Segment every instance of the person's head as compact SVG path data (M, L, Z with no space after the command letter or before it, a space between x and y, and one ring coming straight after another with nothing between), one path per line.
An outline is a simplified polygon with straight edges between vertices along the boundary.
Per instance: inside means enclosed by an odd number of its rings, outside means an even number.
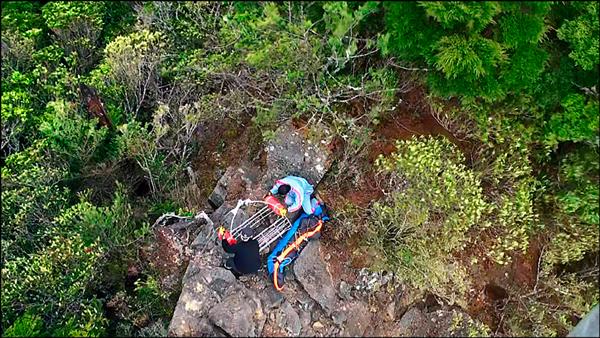
M278 190L278 194L282 195L286 195L291 189L290 185L284 184L280 186L279 186Z
M255 233L253 229L249 227L245 227L245 228L241 230L240 234L240 238L243 242L247 242L248 241L254 237Z

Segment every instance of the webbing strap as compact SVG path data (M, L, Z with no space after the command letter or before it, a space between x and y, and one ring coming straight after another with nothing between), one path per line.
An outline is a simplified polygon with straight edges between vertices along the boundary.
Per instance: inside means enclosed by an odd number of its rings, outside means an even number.
M273 279L275 288L279 291L283 290L283 286L280 286L278 282L278 275L280 264L279 262L284 260L292 251L295 247L297 249L299 244L303 241L313 236L320 231L321 227L322 227L323 221L319 220L317 225L314 230L303 234L291 244L287 247L285 249L277 258L274 269L273 274Z

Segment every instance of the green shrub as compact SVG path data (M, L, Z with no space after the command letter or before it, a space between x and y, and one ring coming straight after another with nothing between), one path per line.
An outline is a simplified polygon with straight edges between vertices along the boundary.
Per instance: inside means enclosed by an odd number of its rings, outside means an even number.
M98 43L104 24L104 18L107 6L103 1L85 2L56 1L45 4L42 8L42 15L48 28L52 30L60 46L65 49L67 55L72 57L76 62L75 64L80 71L89 69L97 59L98 53Z
M387 157L380 156L375 163L386 177L382 179L391 183L391 194L382 202L376 202L370 211L368 242L380 253L384 267L395 269L404 281L422 290L431 292L450 301L465 305L465 296L471 282L466 269L454 256L485 231L495 239L486 251L491 260L500 264L508 264L512 253L526 250L529 244L529 237L537 228L537 217L533 210L533 194L535 187L525 149L513 144L503 156L497 156L492 163L470 169L465 166L465 159L459 149L444 138L421 137L406 141L397 141L396 151ZM484 192L483 177L492 182L493 190Z
M26 312L15 320L14 323L3 332L3 337L36 337L43 336L42 332L43 328L43 321L41 317L30 312Z
M146 178L149 180L152 194L167 194L174 188L177 183L177 179L183 172L185 166L185 162L176 162L166 165L165 161L168 157L158 148L157 141L160 135L155 134L160 131L160 128L154 128L151 133L139 123L135 121L118 127L121 134L116 138L124 158L129 158L134 160L147 174Z
M548 147L555 148L559 142L570 141L578 142L579 141L585 141L598 144L598 139L599 123L598 118L599 107L597 99L591 99L579 94L569 94L561 103L564 110L561 114L556 114L551 117L544 129L545 137L544 141Z
M523 89L532 88L539 79L547 55L540 49L542 40L547 30L545 19L551 9L548 4L533 2L528 3L472 2L413 2L384 4L387 33L380 42L385 46L384 50L405 60L418 62L436 70L428 76L429 84L434 93L441 97L481 98L491 102L504 99L507 94L518 93Z
M566 20L561 27L557 30L557 34L560 39L568 42L571 46L572 50L569 55L575 62L579 66L586 70L591 70L598 65L600 55L598 51L600 47L599 39L600 37L600 22L599 20L600 8L597 2L589 1L571 4L578 10L580 15L572 20Z
M576 274L570 273L559 276L554 275L548 269L544 268L540 271L536 292L521 296L518 300L509 302L505 309L506 317L503 331L510 336L523 336L527 335L542 336L565 336L572 330L579 320L583 319L600 300L597 284L597 280L587 280ZM547 302L551 299L561 306L549 306Z
M118 36L105 47L105 61L113 81L124 88L123 92L125 111L135 118L142 107L153 107L158 96L159 72L159 66L165 57L167 44L165 37L161 32L152 32L148 30L139 30L124 36Z
M485 201L480 183L476 174L465 167L464 158L458 149L445 139L423 138L406 141L397 141L397 151L388 158L380 156L375 164L384 171L398 177L393 182L405 182L406 188L394 190L389 198L383 203L376 202L371 211L371 218L369 224L369 242L383 254L386 265L398 271L398 275L408 283L420 289L430 291L441 297L464 305L464 297L469 285L465 270L451 259L451 253L464 247L468 239L467 233L471 228L484 226L483 221L490 207Z
M564 264L581 260L586 254L599 252L599 226L600 222L598 201L599 197L598 177L599 161L597 149L580 148L575 152L570 153L560 162L559 183L548 195L552 204L556 206L554 226L550 229L552 234L549 247L547 250L545 263L550 265L559 264Z
M67 175L67 171L59 167L50 166L49 158L43 154L47 149L43 142L37 142L33 145L21 152L10 155L6 160L6 165L1 168L2 176L2 264L15 257L34 252L38 248L45 245L47 230L51 225L52 218L60 212L69 199L69 190L61 183Z
M73 104L63 101L48 102L47 118L40 126L40 130L47 141L49 147L58 158L60 160L68 164L71 172L77 173L86 166L102 160L110 159L111 152L103 146L108 139L109 131L107 128L97 128L98 121L95 119L88 119L78 114L74 110ZM113 154L117 149L113 149Z
M7 327L14 321L23 307L44 315L47 328L57 328L71 321L73 312L85 314L85 310L88 306L85 296L91 281L97 277L98 262L103 253L98 241L86 244L80 235L73 235L69 237L58 236L52 239L49 245L37 253L7 261L2 269L2 283L3 287L2 300L3 326ZM103 319L91 324L99 327L103 327ZM86 322L78 322L73 325L84 327Z

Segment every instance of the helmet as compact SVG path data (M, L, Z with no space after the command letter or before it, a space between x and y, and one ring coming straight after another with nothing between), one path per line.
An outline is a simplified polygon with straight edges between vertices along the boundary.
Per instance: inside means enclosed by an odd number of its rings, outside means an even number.
M285 195L291 190L291 186L286 184L284 184L278 187L278 194L281 195Z
M240 235L241 240L245 242L250 240L250 239L254 237L255 233L255 232L252 228L248 227L245 227L245 228L241 230Z

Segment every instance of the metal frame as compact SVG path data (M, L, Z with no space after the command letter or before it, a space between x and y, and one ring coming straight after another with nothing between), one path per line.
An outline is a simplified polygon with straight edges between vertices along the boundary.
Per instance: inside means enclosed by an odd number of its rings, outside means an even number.
M287 217L278 215L270 208L268 203L264 201L254 201L246 199L248 200L239 200L235 208L230 211L233 215L230 225L230 231L233 237L237 239L240 236L241 230L248 226L254 229L258 232L253 238L259 242L259 252L263 252L268 249L272 243L280 238L290 229L292 225L290 221ZM257 211L246 220L240 224L234 227L234 221L240 208L241 208L253 204L264 204L264 206ZM278 218L272 223L269 220L273 215Z

